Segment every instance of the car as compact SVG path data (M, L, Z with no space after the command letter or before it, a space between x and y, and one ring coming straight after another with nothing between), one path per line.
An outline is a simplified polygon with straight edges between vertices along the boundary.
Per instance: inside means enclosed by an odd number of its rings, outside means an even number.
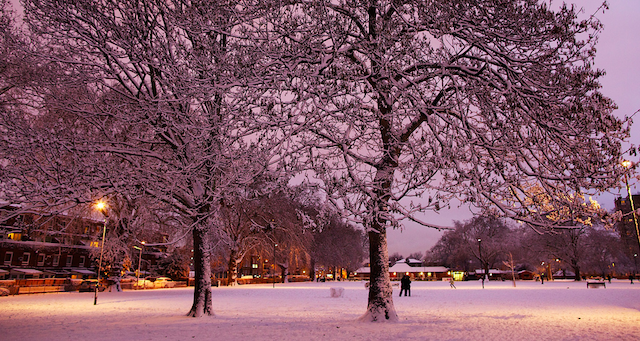
M150 280L150 278L145 278L147 279L140 279L136 282L138 283L134 285L134 289L150 289L155 287L153 281Z
M106 287L104 285L100 284L99 283L97 279L88 279L82 281L79 286L78 289L79 292L93 292L96 290L96 286L100 292L104 291Z
M153 283L153 287L158 288L172 288L175 286L175 282L173 282L171 278L167 277L149 277L146 279L150 281Z

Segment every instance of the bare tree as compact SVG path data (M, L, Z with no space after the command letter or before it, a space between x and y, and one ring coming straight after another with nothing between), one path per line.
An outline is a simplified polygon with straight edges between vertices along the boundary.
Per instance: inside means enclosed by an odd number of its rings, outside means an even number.
M464 246L472 256L479 261L483 270L483 276L488 277L490 268L501 261L506 252L508 236L511 231L503 219L487 216L480 216L472 219L459 227L465 242Z
M472 257L469 249L461 247L464 243L463 235L456 230L453 230L444 232L442 236L425 256L426 260L430 263L439 265L443 265L449 268L458 269L467 272L472 271L470 262Z
M513 255L510 251L509 254L508 260L505 260L504 259L503 264L511 270L511 276L512 282L514 287L516 287L515 274L515 269L516 265L514 260Z
M389 256L389 263L395 263L400 260L405 258L399 253L397 252Z
M409 258L413 259L420 260L422 261L424 257L422 253L420 252L413 252L415 253L411 253L407 258L409 259Z
M289 129L282 132L303 146L295 160L307 161L313 176L321 179L328 198L366 228L370 249L371 277L367 312L362 320L374 321L397 320L389 277L386 229L398 227L402 218L441 228L420 220L419 212L447 207L452 198L481 207L494 207L497 214L548 227L544 212L528 211L530 188L538 185L554 200L570 189L608 188L619 175L620 142L629 133L611 113L614 104L597 91L601 71L592 69L594 45L600 24L594 17L578 20L578 10L564 6L554 13L546 3L531 0L515 1L435 1L405 2L372 0L364 2L339 1L299 2L280 10L277 27L287 44L282 69L290 78L288 102L296 108L270 118L273 123Z
M182 217L192 232L196 278L194 301L189 316L212 315L208 236L224 188L241 186L267 167L244 161L252 160L251 153L275 149L262 149L271 139L252 130L252 121L242 119L254 106L245 102L255 94L249 80L267 67L260 65L259 49L255 45L247 44L257 12L269 6L246 6L210 1L187 3L179 1L65 1L24 1L25 16L34 38L44 43L38 54L65 71L47 87L38 88L42 102L47 101L50 111L65 111L71 120L40 130L27 120L12 140L25 156L30 147L39 152L25 162L12 158L9 162L23 195L28 184L38 188L38 195L47 205L73 202L88 202L113 193L150 197L169 206ZM34 169L26 176L20 176L19 165ZM77 92L70 96L60 96L60 89L73 89Z
M335 213L325 221L320 223L320 228L316 229L311 249L311 253L314 264L322 265L326 268L340 269L344 267L348 271L354 271L362 266L365 255L365 251L364 234L353 226L346 223Z

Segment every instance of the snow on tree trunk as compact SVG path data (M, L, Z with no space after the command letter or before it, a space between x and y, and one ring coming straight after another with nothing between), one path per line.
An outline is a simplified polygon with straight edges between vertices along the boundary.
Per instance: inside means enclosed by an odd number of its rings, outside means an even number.
M195 282L193 306L187 316L196 317L201 317L207 315L213 315L212 302L210 254L206 252L204 240L205 240L206 229L199 227L193 228L194 256Z
M373 231L368 232L370 248L370 281L367 312L358 320L366 322L380 322L389 321L393 322L398 321L398 316L395 309L392 298L393 293L389 275L389 270L387 240L386 229L381 227L379 232Z
M277 265L281 268L281 273L282 283L288 283L289 281L289 274L288 270L289 266L289 262L288 260L284 262Z
M227 285L235 285L237 282L237 265L238 261L236 259L236 252L232 249L230 252L228 268L228 280Z

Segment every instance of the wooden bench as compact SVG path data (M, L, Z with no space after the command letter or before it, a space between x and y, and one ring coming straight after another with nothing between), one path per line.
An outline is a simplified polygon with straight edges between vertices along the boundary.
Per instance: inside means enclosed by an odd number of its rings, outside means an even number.
M605 282L601 281L596 281L598 282L592 281L588 282L587 283L587 288L595 288L602 287L606 288Z

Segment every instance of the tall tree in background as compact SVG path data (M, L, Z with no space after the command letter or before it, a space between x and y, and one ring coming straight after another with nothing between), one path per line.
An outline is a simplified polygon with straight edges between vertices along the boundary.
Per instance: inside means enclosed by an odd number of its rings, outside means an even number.
M471 271L469 262L473 259L477 260L484 273L488 275L490 269L500 262L507 254L517 252L518 241L512 230L504 219L488 216L478 216L464 222L455 221L455 230L445 232L441 238L431 250L429 257L430 261L450 267Z
M342 221L338 215L335 214L319 224L322 226L315 231L313 241L311 248L311 253L314 264L321 265L328 269L339 269L344 268L348 271L354 271L361 267L365 256L365 248L364 237L361 231Z
M503 219L487 216L477 216L463 224L456 222L456 231L462 234L463 248L470 254L480 262L485 277L489 276L489 269L501 261L504 256L508 253L510 229Z
M468 272L472 270L470 266L470 261L472 257L469 249L461 247L464 243L463 235L455 230L450 230L445 232L427 254L426 259L429 263L443 265L449 268L459 269Z
M593 16L579 21L577 9L564 6L553 12L548 3L534 0L371 1L292 1L292 5L277 9L275 29L284 37L281 73L287 73L291 83L277 90L288 89L280 105L295 105L295 109L268 118L273 124L289 128L281 134L304 146L293 160L308 161L309 175L320 179L329 199L365 227L369 238L371 271L367 313L361 319L369 321L397 321L388 270L387 229L399 227L401 219L410 219L431 227L439 227L421 220L418 213L447 206L453 198L484 208L493 207L494 214L514 218L541 227L550 225L545 212L529 211L529 188L537 185L553 200L561 200L565 191L604 189L613 185L619 176L620 143L629 133L611 113L614 104L598 92L601 71L593 69L594 45L601 24Z

